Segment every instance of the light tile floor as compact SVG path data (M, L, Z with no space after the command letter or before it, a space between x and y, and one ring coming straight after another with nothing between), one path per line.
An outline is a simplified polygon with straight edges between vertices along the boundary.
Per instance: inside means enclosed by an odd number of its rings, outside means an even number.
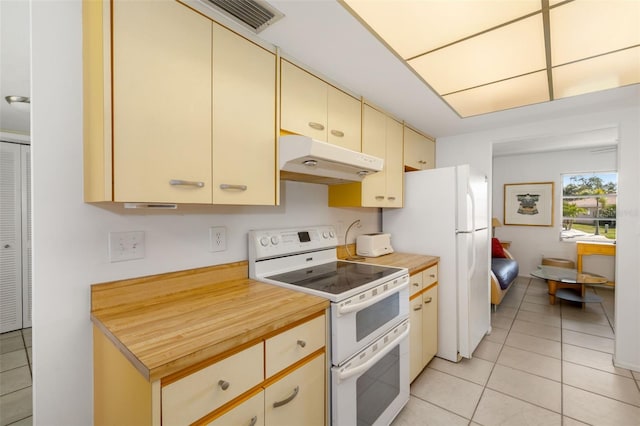
M546 282L520 276L496 311L492 313L492 333L484 338L474 353L473 358L454 363L435 357L412 384L410 401L394 421L392 426L437 425L591 425L640 426L640 373L614 367L612 361L613 346L614 296L611 288L590 289L603 297L603 302L587 304L583 310L579 305L561 301L553 305L549 305Z
M32 367L31 328L0 334L0 426L10 425L15 426L21 426L32 425Z

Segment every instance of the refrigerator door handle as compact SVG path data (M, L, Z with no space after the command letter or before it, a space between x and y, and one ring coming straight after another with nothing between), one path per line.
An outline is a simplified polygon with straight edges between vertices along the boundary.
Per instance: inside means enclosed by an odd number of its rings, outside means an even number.
M476 261L475 238L475 232L471 232L471 239L472 255L471 264L469 270L469 277L473 276L476 266ZM467 195L470 200L471 209L472 217L471 216L472 221L471 225L472 225L471 229L474 230L476 229L475 222L475 200L473 192L470 185L468 185L467 190Z

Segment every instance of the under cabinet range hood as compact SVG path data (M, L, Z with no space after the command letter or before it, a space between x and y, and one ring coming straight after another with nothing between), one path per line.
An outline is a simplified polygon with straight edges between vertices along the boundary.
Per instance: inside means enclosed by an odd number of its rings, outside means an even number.
M367 175L382 171L385 160L370 155L348 149L332 144L316 140L306 136L294 135L285 135L279 137L279 162L282 179L316 183L333 184L362 181Z

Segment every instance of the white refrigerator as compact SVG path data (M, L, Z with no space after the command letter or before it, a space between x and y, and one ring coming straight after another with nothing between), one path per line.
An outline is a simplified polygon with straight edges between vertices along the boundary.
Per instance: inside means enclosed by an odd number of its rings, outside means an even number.
M491 332L490 315L490 249L487 179L485 175L474 170L468 165L457 166L405 173L404 209L383 209L382 231L390 234L394 251L439 256L438 281L438 349L437 356L455 362L459 361L461 357L470 358L483 336Z

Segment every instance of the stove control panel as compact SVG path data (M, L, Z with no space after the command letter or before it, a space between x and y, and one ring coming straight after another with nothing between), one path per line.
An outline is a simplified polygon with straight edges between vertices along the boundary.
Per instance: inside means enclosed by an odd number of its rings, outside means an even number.
M337 235L333 226L325 225L327 226L318 226L294 228L262 230L251 230L248 234L249 262L253 261L268 258L291 255L305 252L335 248L338 244L338 240Z

